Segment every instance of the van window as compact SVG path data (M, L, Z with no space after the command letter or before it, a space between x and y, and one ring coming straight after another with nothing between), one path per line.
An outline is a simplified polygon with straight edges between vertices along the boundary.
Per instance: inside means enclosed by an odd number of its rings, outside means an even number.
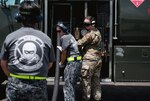
M19 4L23 1L25 0L0 0L0 5L5 5L3 4L10 5L14 5ZM31 0L29 1L33 1L35 0Z
M0 5L6 5L4 4L9 5L15 5L15 1L17 0L0 0Z

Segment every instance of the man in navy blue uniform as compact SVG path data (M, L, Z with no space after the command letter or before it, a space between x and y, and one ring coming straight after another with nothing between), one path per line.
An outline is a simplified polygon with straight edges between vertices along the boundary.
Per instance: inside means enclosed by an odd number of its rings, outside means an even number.
M81 57L78 49L77 42L74 37L70 34L66 25L63 24L65 23L59 22L57 25L56 30L58 34L61 38L60 39L60 44L61 44L59 48L61 51L61 57L59 65L62 66L64 65L66 60L67 60L67 62L66 66L64 70L64 82L65 82L63 90L64 92L64 101L76 101L75 96L75 86L77 83L77 82L79 79L80 74L81 70L81 66L82 60L81 62L82 57Z
M9 34L6 38L3 44L3 46L1 52L1 66L4 72L8 77L8 83L6 89L6 100L9 101L48 101L47 90L47 83L46 78L48 74L49 69L51 68L53 63L55 60L54 52L53 47L51 40L47 35L40 31L36 29L35 28L36 23L40 22L42 18L39 5L37 4L33 1L23 1L20 6L18 15L16 17L17 21L22 23L23 27Z

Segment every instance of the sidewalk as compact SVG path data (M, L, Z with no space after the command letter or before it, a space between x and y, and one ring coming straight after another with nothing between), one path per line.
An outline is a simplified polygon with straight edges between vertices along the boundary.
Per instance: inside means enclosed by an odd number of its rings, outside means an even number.
M118 83L110 82L101 82L102 88L102 101L150 101L150 84L149 82L145 83L139 82L140 83L124 82L116 82ZM51 101L53 92L54 84L53 80L49 80L48 83L48 89L49 101ZM63 88L64 82L60 82L60 84L57 99L58 97L57 101L63 101ZM0 101L5 101L5 84L4 84L0 86L2 87L1 88ZM78 85L76 89L77 89L77 101L81 101L82 94L81 92L81 88L79 84ZM92 99L91 101L93 101Z

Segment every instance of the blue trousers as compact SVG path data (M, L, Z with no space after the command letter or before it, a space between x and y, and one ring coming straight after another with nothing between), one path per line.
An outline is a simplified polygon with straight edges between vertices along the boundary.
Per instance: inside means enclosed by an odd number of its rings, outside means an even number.
M6 89L6 101L48 101L47 90L47 81L45 80L29 80L19 79L12 77L8 77L8 83Z
M64 101L76 101L75 98L75 87L77 83L77 81L78 81L80 76L81 68L82 65L80 64L83 62L79 61L73 61L75 62L71 62L67 63L67 64L64 71L64 79L65 83L63 88L64 94Z

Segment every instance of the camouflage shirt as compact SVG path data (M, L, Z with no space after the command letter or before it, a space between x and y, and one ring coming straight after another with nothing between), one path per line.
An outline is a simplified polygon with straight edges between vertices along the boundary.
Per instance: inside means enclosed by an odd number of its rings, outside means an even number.
M83 50L83 59L93 60L97 60L101 58L100 55L100 49L101 35L100 31L97 29L93 29L95 30L92 30L86 34L85 34L83 38L78 40L78 45L80 49L82 46Z

